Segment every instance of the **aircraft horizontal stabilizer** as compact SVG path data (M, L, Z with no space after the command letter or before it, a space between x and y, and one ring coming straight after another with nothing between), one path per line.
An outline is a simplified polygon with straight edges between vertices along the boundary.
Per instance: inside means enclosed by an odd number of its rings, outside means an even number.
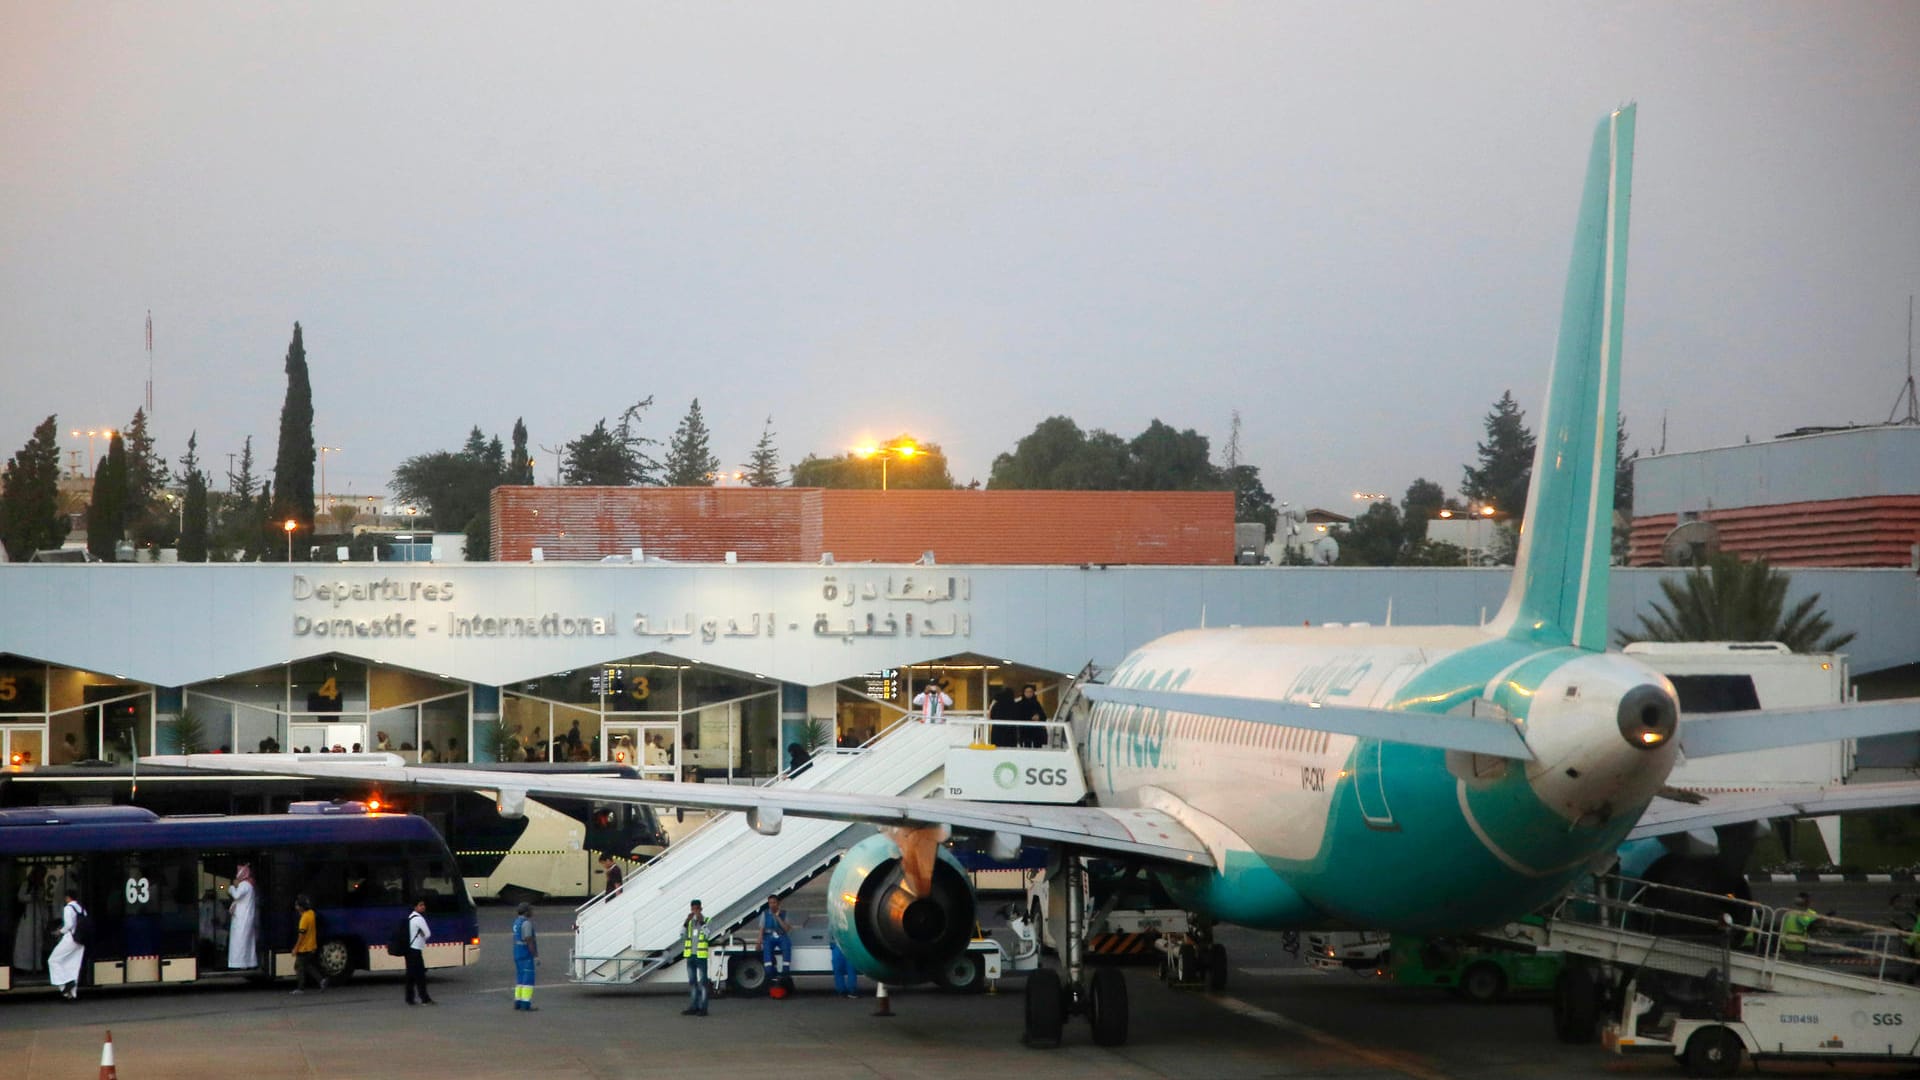
M1768 709L1682 716L1680 734L1682 749L1689 759L1766 749L1812 744L1842 739L1920 731L1920 697L1797 709Z
M1240 697L1180 691L1151 690L1086 683L1079 691L1090 700L1151 709L1335 733L1520 760L1534 759L1518 727L1501 721L1457 715L1366 708L1275 699Z
M1920 781L1889 782L1810 788L1772 789L1713 795L1698 803L1657 801L1648 808L1628 835L1630 841L1742 823L1780 818L1814 816L1920 804Z

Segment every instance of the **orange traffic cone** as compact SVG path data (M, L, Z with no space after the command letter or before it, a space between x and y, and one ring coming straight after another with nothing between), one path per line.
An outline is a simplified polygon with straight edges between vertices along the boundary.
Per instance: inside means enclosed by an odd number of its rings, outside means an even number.
M883 981L877 984L876 997L877 1008L873 1014L875 1017L890 1018L894 1015L890 1006L890 1000L886 986Z
M102 1051L99 1073L99 1080L117 1080L117 1073L114 1058L113 1044L110 1029L106 1033Z

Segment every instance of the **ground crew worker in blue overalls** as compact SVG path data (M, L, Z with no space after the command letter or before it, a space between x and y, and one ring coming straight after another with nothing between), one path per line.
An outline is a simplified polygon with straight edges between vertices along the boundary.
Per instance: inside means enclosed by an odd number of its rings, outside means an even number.
M709 942L700 899L693 899L690 904L690 911L683 925L683 959L686 965L690 994L690 1004L681 1015L708 1016L708 980Z
M520 903L511 931L513 954L516 976L514 991L514 1008L519 1011L536 1011L533 1001L538 955L537 936L529 903Z
M1820 918L1819 914L1813 907L1810 893L1802 892L1796 896L1796 907L1783 916L1781 924L1781 947L1784 952L1796 954L1802 959L1806 955L1808 936L1813 926Z
M792 960L791 925L781 911L781 903L778 895L770 895L761 921L763 961L769 975L776 978L782 974L790 974ZM775 958L777 953L783 963L776 965Z

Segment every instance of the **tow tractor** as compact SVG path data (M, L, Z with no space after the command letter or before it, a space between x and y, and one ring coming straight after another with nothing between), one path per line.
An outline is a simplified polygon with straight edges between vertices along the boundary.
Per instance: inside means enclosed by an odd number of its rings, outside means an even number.
M793 990L791 975L832 975L830 935L823 916L811 916L795 927L792 936L792 966L783 977L768 971L757 936L731 935L711 945L708 975L717 989L739 995L784 997ZM1039 966L1039 949L1033 933L1022 918L1010 919L1007 934L1013 938L1012 950L987 932L979 930L966 949L934 979L943 990L959 993L985 992L1007 973L1029 971Z

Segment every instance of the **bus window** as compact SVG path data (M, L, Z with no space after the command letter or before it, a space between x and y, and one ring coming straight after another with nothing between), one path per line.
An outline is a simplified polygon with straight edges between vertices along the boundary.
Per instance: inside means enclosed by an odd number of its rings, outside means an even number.
M397 859L384 858L373 860L354 860L347 865L344 907L382 907L405 906L406 899L403 864Z
M455 868L441 858L431 857L414 861L415 898L425 898L429 914L452 914L461 911L460 883L455 874Z

